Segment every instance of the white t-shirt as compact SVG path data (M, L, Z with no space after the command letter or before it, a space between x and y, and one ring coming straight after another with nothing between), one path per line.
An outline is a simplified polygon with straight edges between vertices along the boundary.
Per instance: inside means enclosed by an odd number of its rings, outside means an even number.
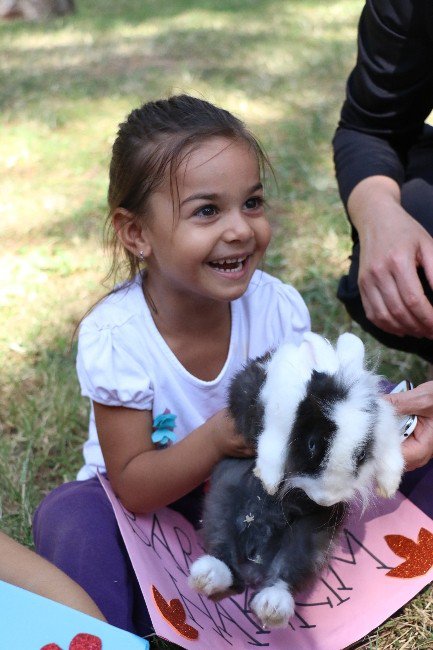
M178 442L220 409L226 406L227 391L232 377L246 362L287 341L299 343L304 332L310 329L309 313L301 296L294 288L261 271L256 271L245 294L231 303L231 335L228 356L218 376L213 381L204 381L192 375L181 364L158 331L142 293L140 276L133 283L110 295L97 305L81 324L78 345L77 372L83 395L98 403L152 411L154 417L168 412L176 415L175 437ZM105 466L98 439L92 406L90 414L89 435L84 447L85 464L78 474L78 479L85 479L95 475L97 469L104 472Z

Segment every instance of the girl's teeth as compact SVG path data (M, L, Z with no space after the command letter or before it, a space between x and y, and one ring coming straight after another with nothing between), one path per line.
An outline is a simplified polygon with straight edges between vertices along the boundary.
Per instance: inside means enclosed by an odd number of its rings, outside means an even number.
M243 257L241 258L231 258L215 261L210 263L213 267L217 269L228 273L232 272L236 272L242 270L243 264L247 258ZM230 265L236 265L237 266L232 266L229 268L224 268Z

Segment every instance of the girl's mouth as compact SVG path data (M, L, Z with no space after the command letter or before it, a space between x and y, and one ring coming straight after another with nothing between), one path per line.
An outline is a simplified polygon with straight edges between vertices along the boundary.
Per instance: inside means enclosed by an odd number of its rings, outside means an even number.
M242 256L244 257L232 258L227 258L213 261L209 262L209 266L219 271L230 273L234 273L242 271L249 256Z

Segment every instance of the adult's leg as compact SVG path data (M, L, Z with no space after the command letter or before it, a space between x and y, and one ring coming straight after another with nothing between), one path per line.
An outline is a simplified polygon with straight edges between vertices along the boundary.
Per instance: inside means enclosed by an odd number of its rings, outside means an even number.
M401 188L402 194L402 206L433 236L433 129L427 127L424 135L420 140L411 150L407 167L406 181ZM355 231L352 236L354 242L349 273L341 278L338 288L337 296L344 304L352 319L359 323L363 329L387 347L415 354L433 364L433 339L421 339L409 336L399 337L383 331L367 319L362 303L358 286L359 258L359 242ZM421 269L419 274L426 295L433 304L433 290Z
M433 459L427 465L411 472L407 472L404 476L399 490L433 520Z
M36 551L57 566L84 588L97 604L109 623L123 629L139 634L147 634L152 631L151 622L142 597L110 503L97 477L84 481L76 481L59 486L42 501L35 513L33 524L33 532Z
M402 187L402 206L433 236L433 129L427 126L423 136L410 153L407 169L406 181ZM367 319L362 305L357 282L359 267L359 243L354 232L354 243L349 274L341 279L337 295L344 304L351 317L378 340L388 347L416 354L433 364L433 341L428 339L419 339L412 337L397 337L382 331ZM400 490L429 516L433 518L433 499L432 495L433 477L433 461L430 461L427 465L404 475ZM422 271L420 275L425 293L433 304L433 292Z

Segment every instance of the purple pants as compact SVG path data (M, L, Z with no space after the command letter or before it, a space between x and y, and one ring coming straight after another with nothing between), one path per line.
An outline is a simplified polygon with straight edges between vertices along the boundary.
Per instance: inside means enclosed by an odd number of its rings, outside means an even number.
M36 551L70 576L92 597L110 624L144 637L153 632L151 621L137 580L117 525L112 507L97 477L83 481L75 481L61 485L46 496L35 512L33 523L33 533ZM202 489L199 488L171 506L188 518L193 524L197 524L201 508Z

